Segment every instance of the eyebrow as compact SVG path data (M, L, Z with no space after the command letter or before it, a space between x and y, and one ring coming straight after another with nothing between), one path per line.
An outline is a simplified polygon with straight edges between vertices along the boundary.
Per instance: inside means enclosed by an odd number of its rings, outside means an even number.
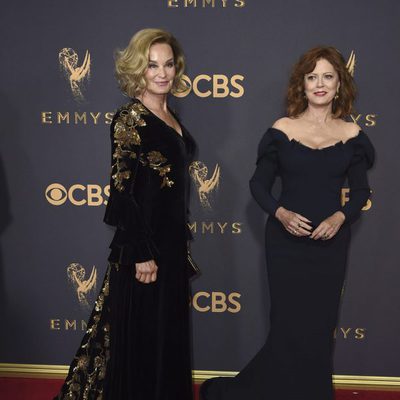
M165 63L165 64L169 62L174 61L174 58L172 58L168 59ZM158 64L158 62L150 59L149 62L155 63Z
M328 74L329 73L330 74L335 72L333 71L326 71L328 72L323 72L323 74ZM312 73L307 73L304 75L317 75L317 73L316 73L310 72Z

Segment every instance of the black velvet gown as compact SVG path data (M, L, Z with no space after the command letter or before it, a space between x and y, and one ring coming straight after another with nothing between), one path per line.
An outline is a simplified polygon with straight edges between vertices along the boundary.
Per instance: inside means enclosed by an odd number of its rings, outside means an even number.
M135 99L117 111L111 124L112 162L110 193L104 220L107 224L117 227L110 249L109 263L104 282L88 324L88 329L73 361L63 387L56 399L110 400L192 400L192 388L189 331L189 295L187 253L187 242L191 237L187 227L189 175L188 170L195 148L194 141L184 127L182 136L149 111L142 103ZM140 283L135 277L135 263L155 259L158 269L157 282L149 284Z
M322 149L313 149L287 137L286 133L270 127L260 142L256 170L250 182L251 192L258 203L269 215L266 226L266 252L271 301L270 320L270 330L266 343L250 363L235 378L211 380L204 388L205 400L333 400L332 374L333 333L337 323L339 303L344 282L347 254L350 241L350 225L358 217L370 194L366 170L372 166L374 158L374 149L366 134L360 130L358 135L344 143L340 142ZM324 241L291 235L274 216L279 206L301 214L311 220L314 228L323 220L340 209L347 219L334 238ZM278 174L283 182L279 201L271 195L271 188ZM341 189L347 177L350 189L350 201L341 207Z

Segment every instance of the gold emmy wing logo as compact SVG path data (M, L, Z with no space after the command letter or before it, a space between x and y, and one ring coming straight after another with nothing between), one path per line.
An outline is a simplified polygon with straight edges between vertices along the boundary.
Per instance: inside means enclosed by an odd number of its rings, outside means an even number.
M208 173L208 168L203 162L199 161L195 161L191 163L189 168L189 172L196 185L201 205L206 208L211 208L210 201L210 197L211 193L219 187L220 177L220 168L218 164L215 165L214 171L210 179L207 179Z
M79 101L83 101L84 99L82 92L84 80L90 78L91 56L87 49L85 55L82 65L78 66L78 55L73 49L69 48L63 48L59 53L59 61L61 69L63 70L69 82L72 93L75 99Z
M77 263L71 263L67 268L67 274L70 281L76 291L77 296L79 301L81 305L85 306L89 306L87 298L91 291L96 289L97 273L96 267L93 266L89 278L85 280L86 273L85 269L81 264Z
M346 66L351 76L354 77L356 62L356 58L354 50L352 50L348 60Z

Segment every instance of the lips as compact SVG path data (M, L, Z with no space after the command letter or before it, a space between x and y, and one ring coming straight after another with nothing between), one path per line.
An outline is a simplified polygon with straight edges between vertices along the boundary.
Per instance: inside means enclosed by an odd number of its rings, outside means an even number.
M154 82L158 85L161 86L165 86L169 84L169 81L162 81L160 82Z
M323 96L327 94L327 92L325 91L317 91L319 92L314 92L314 95L319 96Z

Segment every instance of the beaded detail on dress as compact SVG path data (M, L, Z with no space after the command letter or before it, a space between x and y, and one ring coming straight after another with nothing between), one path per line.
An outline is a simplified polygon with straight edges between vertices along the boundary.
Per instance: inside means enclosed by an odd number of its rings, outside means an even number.
M57 398L59 400L104 400L103 393L104 379L106 375L107 364L110 358L110 325L107 316L109 312L108 306L106 301L109 295L109 284L111 264L108 267L101 291L95 303L95 306L89 321L87 330L80 347L72 363L63 389Z
M116 189L121 192L125 190L124 181L129 179L131 176L131 171L126 163L126 159L137 159L137 154L135 151L135 146L140 146L141 142L140 136L136 128L139 126L146 126L146 123L141 116L149 113L140 103L130 103L122 108L116 121L114 127L114 139L115 149L113 154L112 177Z
M121 108L115 122L113 133L115 148L112 156L113 160L111 176L115 187L119 192L125 191L125 181L128 181L132 176L132 169L128 164L130 160L135 160L139 159L142 165L147 166L158 172L160 177L162 177L161 188L166 187L170 187L175 183L167 175L171 170L171 166L165 156L158 151L151 151L146 154L138 154L142 141L137 128L146 126L146 122L141 116L150 114L143 105L135 102L127 104Z
M143 165L147 165L151 168L159 173L159 176L163 178L161 185L161 188L166 187L164 186L171 187L174 183L174 181L170 180L167 175L171 170L171 164L168 164L167 158L163 156L160 152L156 151L150 151L145 155L141 153L140 161Z

